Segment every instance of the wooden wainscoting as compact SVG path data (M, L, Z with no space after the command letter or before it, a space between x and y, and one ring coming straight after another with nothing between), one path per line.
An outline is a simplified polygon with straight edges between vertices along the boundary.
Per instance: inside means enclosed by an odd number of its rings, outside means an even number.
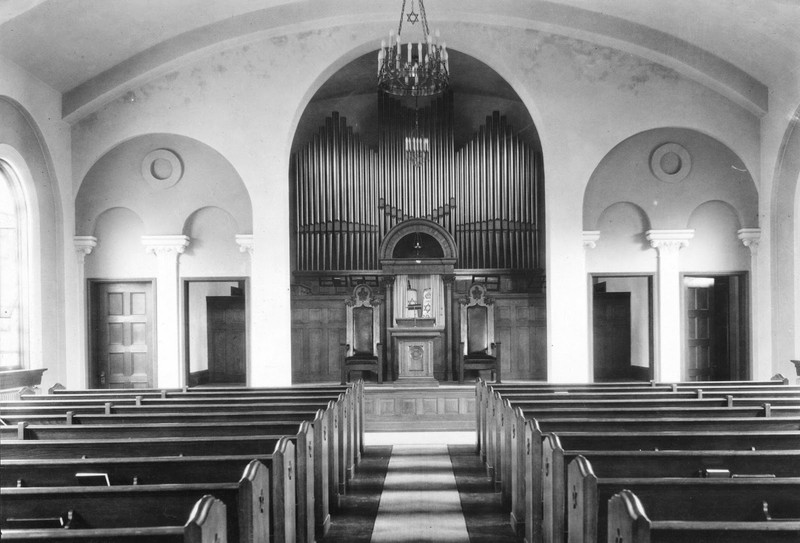
M371 432L390 431L472 431L476 430L475 411L475 386L449 386L413 388L407 387L365 387L364 416L365 431Z

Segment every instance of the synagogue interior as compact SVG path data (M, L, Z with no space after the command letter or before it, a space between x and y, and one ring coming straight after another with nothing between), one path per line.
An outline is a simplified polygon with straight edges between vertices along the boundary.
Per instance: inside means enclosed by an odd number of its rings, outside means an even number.
M641 479L658 471L647 459L580 455L572 465L571 449L650 451L666 471L666 449L691 451L692 469L659 475L667 479L716 470L742 474L742 485L766 473L785 481L762 493L773 504L787 542L800 533L800 489L800 413L800 4L792 0L745 0L714 2L635 0L236 0L104 1L8 0L0 4L0 464L3 498L20 518L0 514L2 538L46 537L45 507L25 502L52 500L58 462L83 457L81 470L113 480L124 461L91 464L86 458L187 457L185 464L160 466L150 480L136 461L124 477L154 486L223 483L268 471L267 502L252 519L225 520L225 491L182 494L181 525L214 525L223 541L605 541L619 525L619 541L639 541L623 512L647 511L652 519L678 520L682 512L661 506L672 488L598 486L592 498L601 508L579 535L564 507L588 479L564 489L574 472ZM684 487L676 496L720 492L730 507L682 520L736 522L736 492ZM686 433L672 441L580 441L578 433ZM652 541L736 541L701 531L674 533L652 521ZM199 479L189 476L189 457L239 455L259 462L198 463ZM275 436L250 449L233 437ZM85 495L59 496L70 509L79 512ZM112 440L150 441L136 452ZM547 447L562 451L552 477ZM416 473L421 482L409 491L406 473ZM107 529L129 526L120 516ZM773 464L757 456L771 448Z

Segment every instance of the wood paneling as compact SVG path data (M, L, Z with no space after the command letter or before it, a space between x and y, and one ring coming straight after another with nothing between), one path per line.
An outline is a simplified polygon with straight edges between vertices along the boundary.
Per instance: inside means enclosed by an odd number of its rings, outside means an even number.
M312 296L294 295L292 299L292 373L294 383L338 381L340 368L343 357L343 348L340 344L346 342L345 313L344 297L335 295L327 296ZM546 324L545 299L543 295L514 294L500 294L496 296L495 337L502 342L502 361L504 379L546 379ZM433 372L435 378L441 381L445 379L445 341L438 337L434 342ZM458 334L454 333L453 353L458 353ZM456 310L451 325L458 331L458 311ZM387 380L391 380L387 365L383 372ZM454 299L453 307L458 308L458 302Z
M342 344L346 342L346 320L344 298L337 296L321 296L305 297L299 296L292 299L292 375L294 383L323 382L338 382L340 378L340 369L344 354Z
M495 320L495 338L502 343L501 356L503 380L545 380L547 376L546 351L546 317L544 296L520 295L504 295L496 297Z
M473 387L403 388L392 389L376 387L367 388L364 401L365 431L392 431L396 430L413 431L462 431L475 430L475 392Z

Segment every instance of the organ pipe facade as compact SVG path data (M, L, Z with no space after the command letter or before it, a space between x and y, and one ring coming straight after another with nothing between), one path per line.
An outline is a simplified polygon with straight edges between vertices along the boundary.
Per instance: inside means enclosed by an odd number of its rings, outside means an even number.
M334 112L314 136L293 155L294 247L295 271L379 271L378 248L385 234L400 222L413 218L424 218L438 223L454 237L459 250L458 269L524 272L544 268L543 223L543 178L540 152L518 134L504 116L495 111L464 146L456 151L454 137L453 97L449 91L417 112L396 99L380 93L378 97L380 132L377 150L364 144L343 117ZM418 135L429 139L429 159L418 167L405 158L405 138L415 128L415 119L418 123Z

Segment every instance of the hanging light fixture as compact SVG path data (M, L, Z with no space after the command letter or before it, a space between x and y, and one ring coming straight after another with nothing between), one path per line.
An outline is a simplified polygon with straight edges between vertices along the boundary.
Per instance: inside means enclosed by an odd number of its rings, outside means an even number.
M417 105L415 100L415 114L414 127L409 135L404 138L404 142L405 146L404 151L406 159L415 167L420 167L428 161L430 150L430 145L429 138L424 136L419 129L419 113Z
M411 10L406 14L406 0L403 0L397 34L392 30L388 43L382 40L381 47L378 56L378 85L381 90L387 93L400 96L430 96L440 93L446 89L449 84L449 62L445 43L438 44L439 34L437 30L435 37L430 34L423 0L418 0L420 13L415 12L415 0L411 0ZM417 24L421 17L423 34L422 39L415 44L410 39L407 44L403 44L401 37L404 16L411 25Z

